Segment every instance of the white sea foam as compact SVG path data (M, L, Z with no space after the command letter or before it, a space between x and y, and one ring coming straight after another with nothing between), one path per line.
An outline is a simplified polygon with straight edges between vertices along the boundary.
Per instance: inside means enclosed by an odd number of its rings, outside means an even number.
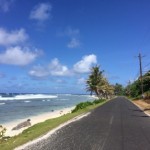
M25 94L23 95L19 95L12 97L0 97L0 100L19 100L32 99L40 99L53 98L57 98L57 96L55 95L41 94Z
M95 95L90 95L89 98L92 99L97 99L99 98Z
M26 103L32 102L30 101L23 101Z
M6 103L0 103L0 105L4 105Z
M72 94L56 94L58 95L62 96L60 95L67 96L72 96Z

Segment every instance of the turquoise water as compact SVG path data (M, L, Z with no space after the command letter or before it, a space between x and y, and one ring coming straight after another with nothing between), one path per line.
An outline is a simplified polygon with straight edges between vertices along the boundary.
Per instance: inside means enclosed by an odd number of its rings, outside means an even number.
M86 101L90 101L94 100L93 98L87 95L80 95L62 94L53 95L47 94L24 94L20 95L2 96L4 97L0 96L0 124L10 122L18 119L22 119L27 118L31 116L35 116L40 114L53 111L58 110L69 107L74 106L79 103L82 102Z

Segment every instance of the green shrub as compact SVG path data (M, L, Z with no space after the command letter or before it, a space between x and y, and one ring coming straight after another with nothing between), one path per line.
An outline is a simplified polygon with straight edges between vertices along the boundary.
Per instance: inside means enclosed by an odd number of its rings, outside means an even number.
M71 111L73 112L72 113L79 111L78 110L86 108L88 106L93 105L93 103L88 101L86 102L82 102L76 105L75 109Z
M95 100L92 102L86 101L88 102L82 102L76 105L75 109L72 110L72 113L77 112L77 111L85 108L91 105L95 105L105 101L104 99L98 99L100 100Z
M95 100L94 99L93 104L98 104L105 101L105 99L97 99L99 100Z

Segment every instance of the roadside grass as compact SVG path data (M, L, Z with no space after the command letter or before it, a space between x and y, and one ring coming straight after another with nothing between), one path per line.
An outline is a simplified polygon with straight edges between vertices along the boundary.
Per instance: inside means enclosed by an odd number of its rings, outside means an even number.
M17 147L35 139L44 135L51 130L59 126L59 125L64 123L69 120L74 118L75 117L88 112L98 107L107 102L106 100L102 100L101 102L97 104L95 103L92 105L90 105L73 113L69 113L60 117L52 119L49 119L44 122L39 123L25 130L20 134L16 136L12 137L7 140L1 139L0 142L0 150L12 150Z

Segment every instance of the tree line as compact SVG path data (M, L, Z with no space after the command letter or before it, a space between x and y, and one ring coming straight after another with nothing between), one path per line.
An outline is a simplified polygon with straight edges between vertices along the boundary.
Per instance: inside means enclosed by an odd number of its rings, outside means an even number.
M142 96L141 83L141 79L140 76L137 80L132 83L127 85L124 90L125 90L125 94L130 97L136 98L140 98ZM144 74L143 77L143 93L144 91L143 97L146 99L150 99L150 70Z
M132 97L135 98L140 98L142 93L141 90L141 81L139 77L135 82L129 84L125 87L122 85L118 83L117 83L114 85L110 84L106 77L104 76L104 72L103 70L101 71L99 66L97 65L93 67L92 68L87 80L86 81L86 90L90 92L91 96L93 93L99 98L106 98L106 99L110 98L115 95L126 96ZM144 97L146 98L150 98L150 71L148 71L143 77L143 83Z

